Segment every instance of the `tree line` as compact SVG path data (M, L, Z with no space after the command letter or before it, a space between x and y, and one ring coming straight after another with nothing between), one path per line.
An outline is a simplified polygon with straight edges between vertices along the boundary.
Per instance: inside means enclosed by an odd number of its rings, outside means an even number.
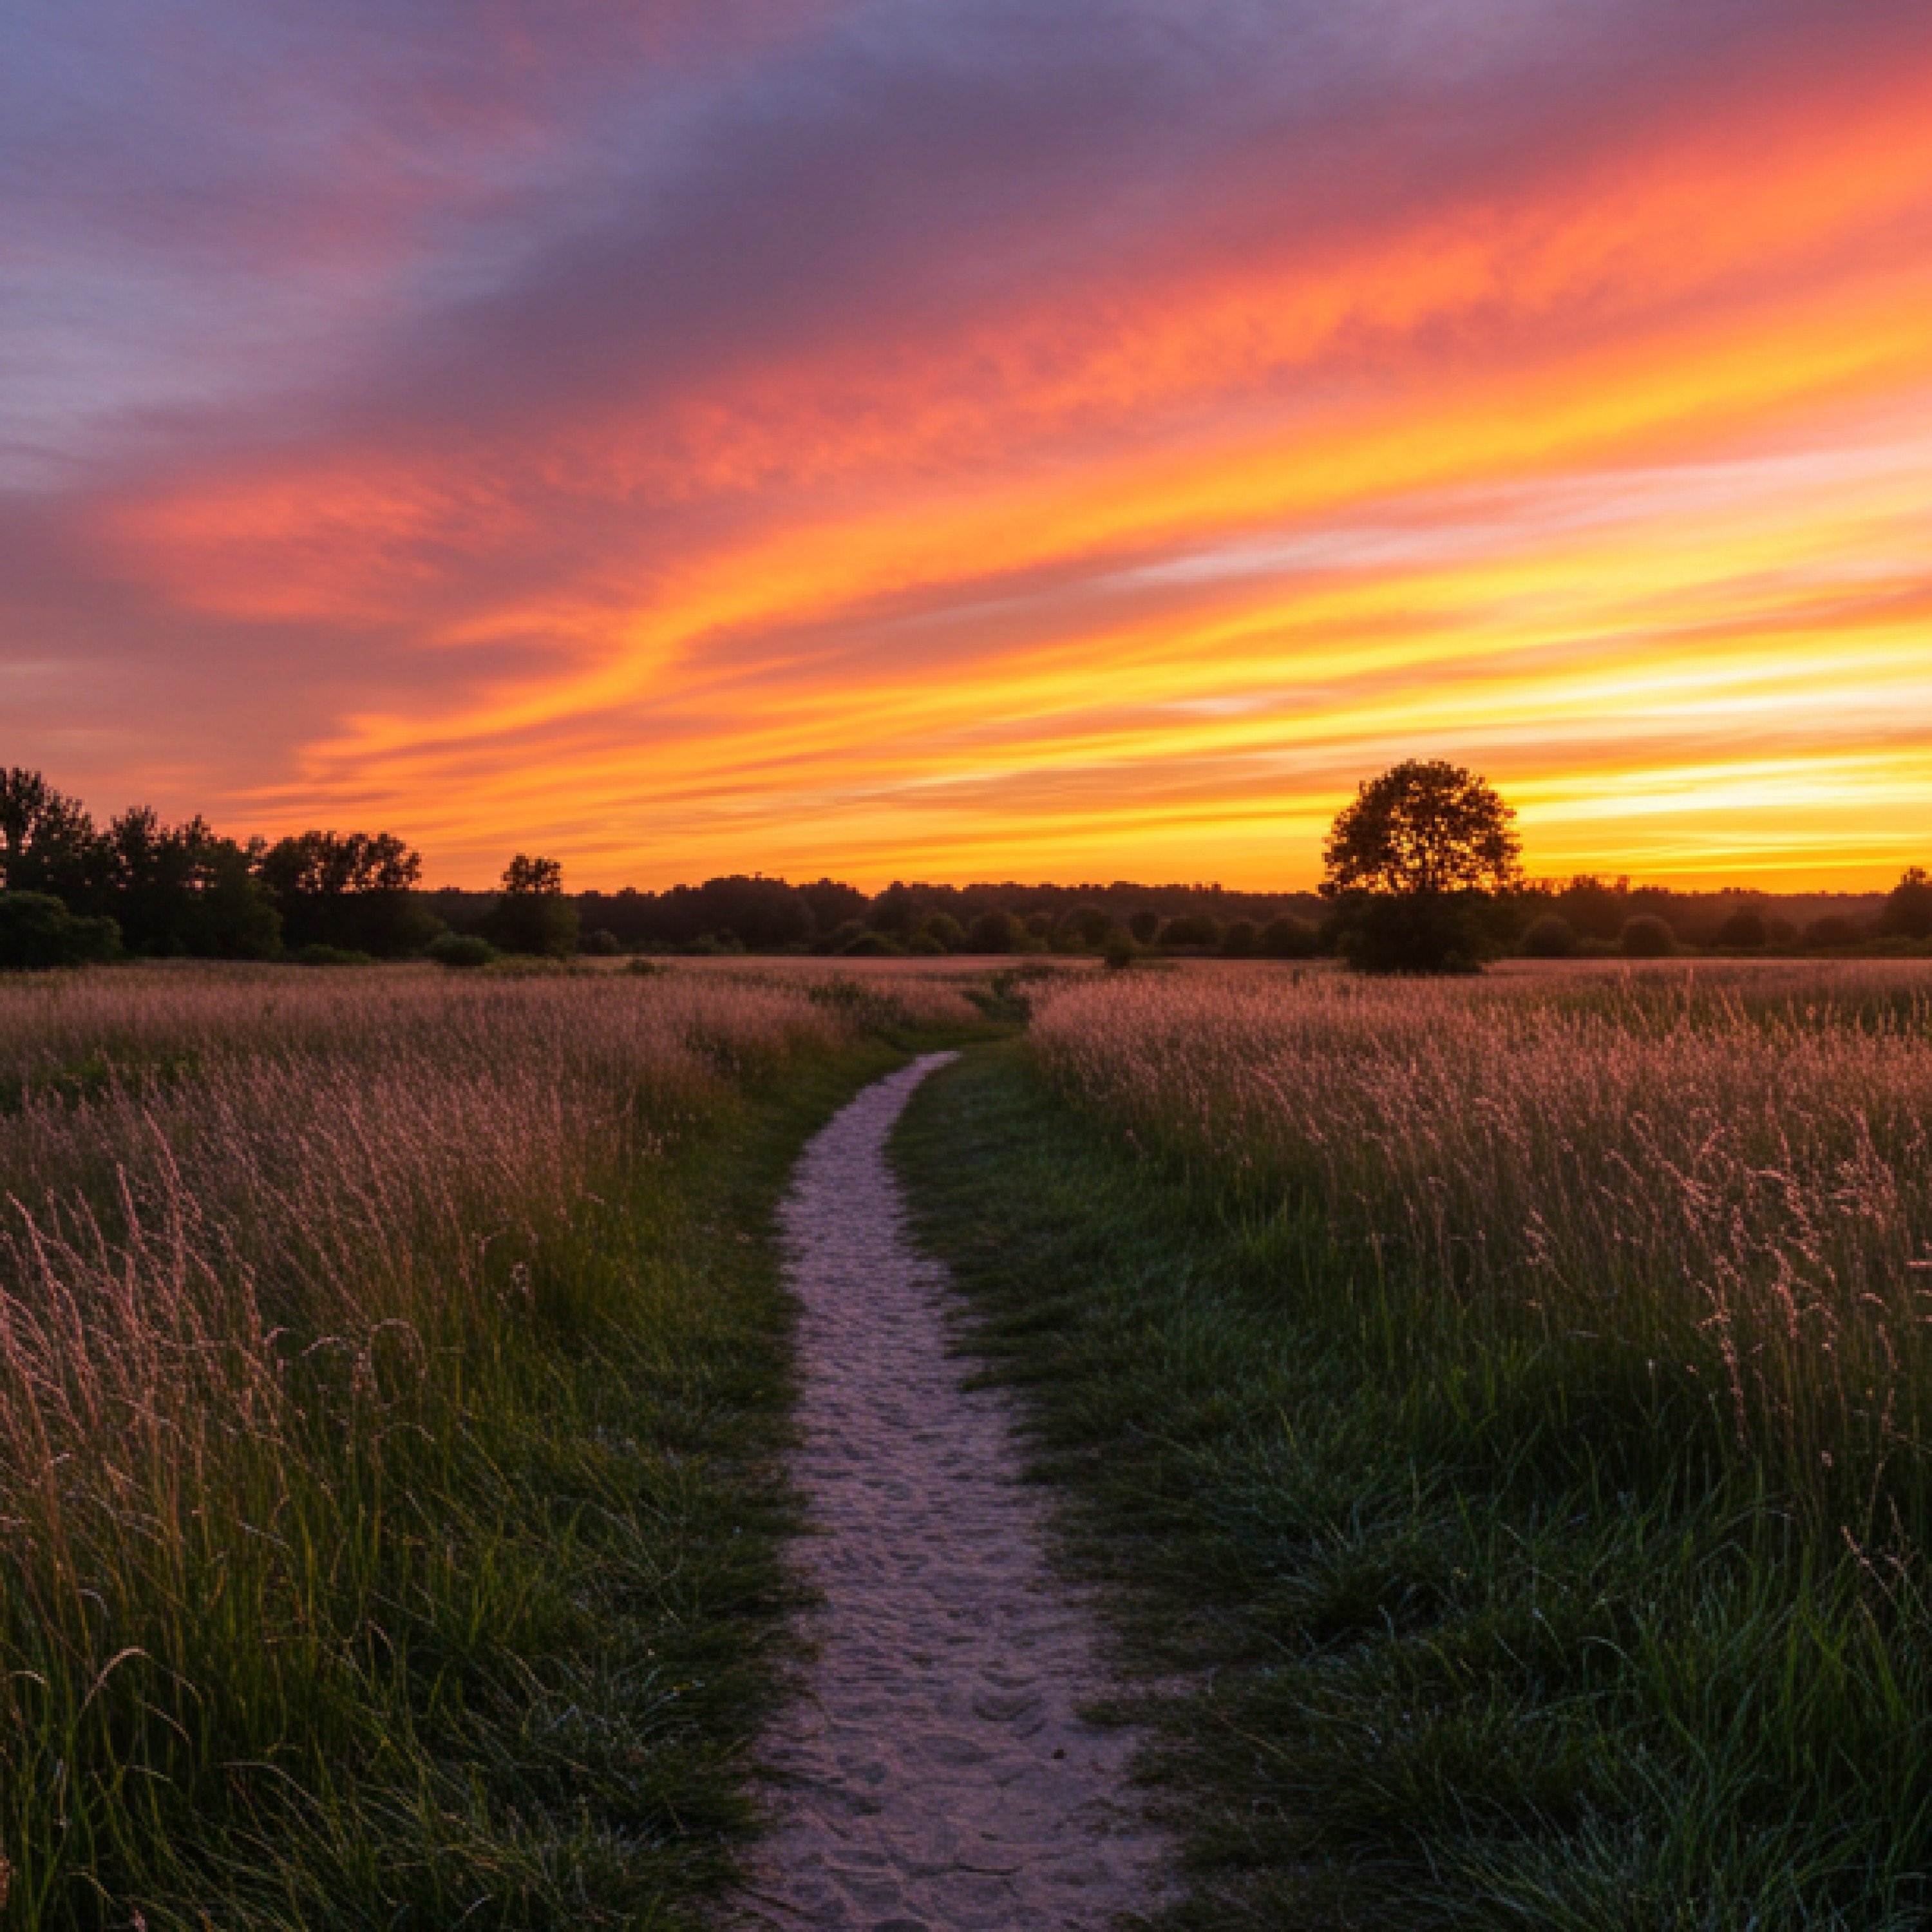
M430 956L452 965L482 964L496 953L800 952L826 955L1100 953L1120 962L1148 952L1286 958L1341 952L1371 970L1444 970L1511 951L1554 957L1616 952L1647 957L1688 946L1740 951L1870 950L1932 940L1932 880L1916 869L1888 896L1684 892L1589 876L1541 883L1523 879L1510 809L1481 778L1452 764L1412 760L1365 784L1335 822L1323 892L1246 892L1212 884L893 883L874 894L829 878L800 884L752 873L656 890L568 892L556 860L519 854L493 892L424 889L421 854L399 834L314 829L272 841L220 836L200 815L170 826L150 808L134 807L102 824L37 771L0 768L0 964L57 964L120 956L329 961Z

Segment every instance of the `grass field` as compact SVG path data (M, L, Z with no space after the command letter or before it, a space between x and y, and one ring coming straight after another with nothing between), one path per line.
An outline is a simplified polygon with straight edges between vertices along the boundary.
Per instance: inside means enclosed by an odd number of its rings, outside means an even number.
M902 1057L895 1040L978 1024L957 987L926 980L735 975L455 979L423 968L332 971L152 967L0 986L0 1871L9 1926L651 1928L683 1924L721 1876L743 1813L743 1754L772 1687L786 1504L772 1463L786 1418L786 1307L764 1233L796 1147L844 1094Z
M1917 1927L1932 1910L1932 1642L1925 1552L1931 1544L1932 987L1920 968L1872 966L1531 973L1436 986L1269 972L1126 975L1045 993L1025 1042L970 1057L917 1097L899 1150L926 1238L952 1262L982 1315L981 1346L1034 1396L1043 1466L1074 1494L1078 1561L1112 1585L1129 1648L1163 1681L1152 1761L1194 1861L1188 1925L1541 1928L1558 1932Z

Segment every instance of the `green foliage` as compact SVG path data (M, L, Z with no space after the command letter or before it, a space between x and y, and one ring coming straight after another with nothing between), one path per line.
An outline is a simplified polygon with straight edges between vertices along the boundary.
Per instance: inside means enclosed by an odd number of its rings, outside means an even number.
M79 966L112 958L119 950L119 934L111 919L74 917L60 900L50 895L23 890L0 890L0 971L42 970Z
M1530 925L1520 944L1523 956L1533 958L1553 959L1574 956L1578 950L1578 935L1568 921L1560 914L1552 913L1539 916Z
M886 933L877 932L860 932L841 949L843 957L886 957L901 956L905 950Z
M455 970L472 970L488 966L500 957L497 950L479 934L445 932L432 940L427 949L428 957L438 964Z
M1678 950L1676 936L1670 926L1660 918L1646 915L1629 920L1623 927L1618 943L1624 957L1636 959L1650 959L1671 957Z
M964 949L967 942L966 932L958 920L944 912L928 916L922 930L946 952L958 952Z

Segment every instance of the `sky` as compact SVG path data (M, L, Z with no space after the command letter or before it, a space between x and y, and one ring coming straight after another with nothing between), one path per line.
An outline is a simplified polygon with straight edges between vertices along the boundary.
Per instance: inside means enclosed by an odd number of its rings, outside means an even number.
M554 854L575 886L655 886L740 869L810 878L1210 880L1252 888L1312 885L1326 824L1360 781L1404 757L1446 757L1483 772L1516 806L1532 873L1616 872L1684 884L1868 890L1932 857L1932 8L1907 0L10 0L0 23L0 763L35 765L103 814L140 800L240 833L328 826L403 831L439 883L488 884L514 850Z

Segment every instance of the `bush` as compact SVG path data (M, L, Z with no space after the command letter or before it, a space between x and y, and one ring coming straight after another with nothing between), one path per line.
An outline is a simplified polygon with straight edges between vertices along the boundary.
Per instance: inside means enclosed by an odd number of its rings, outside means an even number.
M1309 922L1285 914L1274 920L1262 928L1258 936L1258 950L1264 957L1276 959L1298 959L1314 957L1320 950L1320 935L1316 928Z
M1133 914L1127 921L1127 929L1136 942L1143 946L1152 945L1160 935L1162 923L1161 914L1152 910L1142 910Z
M614 957L622 956L622 946L616 934L606 928L598 928L584 935L579 941L579 951L585 956L597 957Z
M1006 912L991 910L978 916L973 922L968 934L968 949L974 953L1006 953L1014 950L1017 934L1016 922Z
M366 952L320 944L312 944L302 947L290 956L293 964L316 968L365 966L373 963L373 956Z
M1170 921L1160 934L1163 946L1211 948L1219 946L1222 934L1219 922L1207 914L1184 914Z
M1563 958L1574 956L1578 949L1578 936L1568 922L1558 914L1548 914L1536 920L1528 929L1521 944L1524 957L1546 959Z
M1245 958L1254 957L1258 949L1258 932L1253 921L1238 919L1228 926L1222 936L1221 949L1223 956L1231 958Z
M1619 944L1622 956L1629 958L1658 958L1673 956L1678 949L1676 935L1668 924L1660 917L1646 914L1628 920L1622 928Z
M899 957L905 950L886 934L870 931L861 932L842 949L842 957Z
M479 934L450 932L440 935L426 948L428 957L441 966L454 970L472 970L487 966L500 956L496 949Z
M960 922L948 914L939 912L928 917L923 926L924 935L936 941L942 951L948 952L959 952L965 944L966 934Z
M1432 975L1478 973L1494 948L1484 916L1487 903L1477 895L1413 893L1364 895L1346 907L1340 926L1342 950L1357 971L1374 974Z
M922 931L905 942L904 950L909 954L926 956L944 956L948 950L943 942L929 932Z
M32 891L0 891L0 970L39 970L78 966L112 958L119 950L119 929L112 919L76 917L58 898Z
M1116 926L1106 938L1102 950L1105 968L1110 971L1125 970L1133 964L1141 950L1130 930Z
M634 957L628 961L625 970L628 976L642 978L655 978L664 974L668 970L662 963L655 959L643 957Z
M1716 935L1715 944L1722 948L1743 950L1760 950L1769 943L1770 935L1763 916L1754 910L1741 909L1731 914L1721 925Z
M1855 920L1840 914L1823 916L1807 926L1802 935L1802 942L1807 947L1826 950L1850 948L1859 945L1868 936L1868 929Z

